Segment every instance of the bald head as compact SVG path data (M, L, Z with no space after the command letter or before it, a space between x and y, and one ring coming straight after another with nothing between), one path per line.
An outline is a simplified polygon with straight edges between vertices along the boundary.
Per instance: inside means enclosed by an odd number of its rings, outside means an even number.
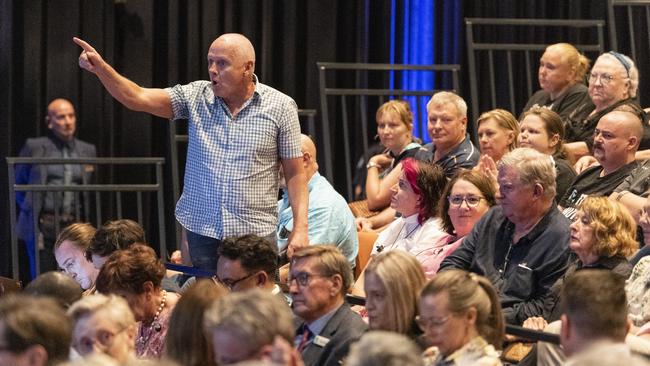
M71 141L74 137L76 129L76 116L74 107L70 101L60 98L52 100L48 106L46 121L48 127L53 133L56 136L63 141Z
M316 147L312 139L308 135L301 134L301 149L303 156L303 164L306 176L309 180L313 174L318 171L317 155L316 151Z
M626 164L633 162L643 134L643 128L641 120L633 113L625 111L615 111L608 113L599 120L594 132L593 156L597 159L603 169L603 173L606 175L617 170Z
M627 111L613 111L602 117L618 122L627 133L631 136L636 137L639 142L641 141L644 132L643 127L643 123L639 117L634 113Z
M233 50L237 57L239 61L244 62L252 62L254 66L256 60L254 47L248 38L241 34L237 33L227 33L222 35L213 41L211 48L214 46L224 46Z

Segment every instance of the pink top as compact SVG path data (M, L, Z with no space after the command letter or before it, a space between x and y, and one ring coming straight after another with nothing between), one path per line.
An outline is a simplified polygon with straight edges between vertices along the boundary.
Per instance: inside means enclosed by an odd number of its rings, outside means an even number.
M170 317L177 301L170 301L163 309L155 323L156 324L144 325L141 321L136 339L136 355L138 358L157 359L161 358L164 350L166 335L168 330ZM167 297L178 297L177 294L168 292Z
M443 238L439 241L432 247L419 255L422 257L426 257L421 262L423 268L427 279L428 280L434 277L439 269L441 262L457 248L465 237L452 241L457 238L452 236L448 236Z

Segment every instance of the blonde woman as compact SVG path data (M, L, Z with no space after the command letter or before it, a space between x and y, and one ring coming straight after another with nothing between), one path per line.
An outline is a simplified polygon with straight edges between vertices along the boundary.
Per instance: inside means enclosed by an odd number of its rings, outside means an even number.
M417 301L421 290L425 283L425 277L421 266L417 259L411 254L398 250L378 254L368 265L365 272L364 288L366 295L366 308L370 330L382 330L403 334L417 342L422 333L414 320L417 313Z

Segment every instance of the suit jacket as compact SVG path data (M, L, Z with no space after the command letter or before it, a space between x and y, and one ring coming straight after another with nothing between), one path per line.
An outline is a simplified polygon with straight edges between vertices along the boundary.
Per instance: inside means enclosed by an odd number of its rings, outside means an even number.
M330 339L325 345L319 345L312 341L302 352L302 357L306 366L339 366L348 353L350 345L358 340L367 329L367 325L358 314L352 311L347 303L344 303L335 313L318 336Z
M24 192L17 192L16 197L18 206L20 210L17 225L17 234L20 239L31 242L34 238L34 234L32 228L32 211L38 216L41 210L43 204L42 200L37 200L32 203L31 195ZM49 158L63 158L63 143L51 134L47 136L27 139L20 153L20 157ZM24 164L16 165L15 172L15 179L17 184L41 184L40 169L38 165ZM96 157L96 149L94 145L74 138L72 145L71 157L80 158L89 158ZM50 165L45 168L47 176L43 178L45 184L53 184L52 180L63 176L63 165ZM74 174L75 180L89 181L92 174L92 171L81 165L75 165L74 170Z

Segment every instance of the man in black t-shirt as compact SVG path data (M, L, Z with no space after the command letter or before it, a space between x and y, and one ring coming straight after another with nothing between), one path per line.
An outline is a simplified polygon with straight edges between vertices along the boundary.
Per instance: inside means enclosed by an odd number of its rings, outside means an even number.
M638 165L635 160L635 154L638 148L643 132L642 122L635 114L623 111L613 111L602 117L598 123L594 132L593 156L600 162L600 166L591 167L577 176L573 183L559 202L560 207L564 215L571 220L575 219L576 206L588 196L609 196L614 190Z

